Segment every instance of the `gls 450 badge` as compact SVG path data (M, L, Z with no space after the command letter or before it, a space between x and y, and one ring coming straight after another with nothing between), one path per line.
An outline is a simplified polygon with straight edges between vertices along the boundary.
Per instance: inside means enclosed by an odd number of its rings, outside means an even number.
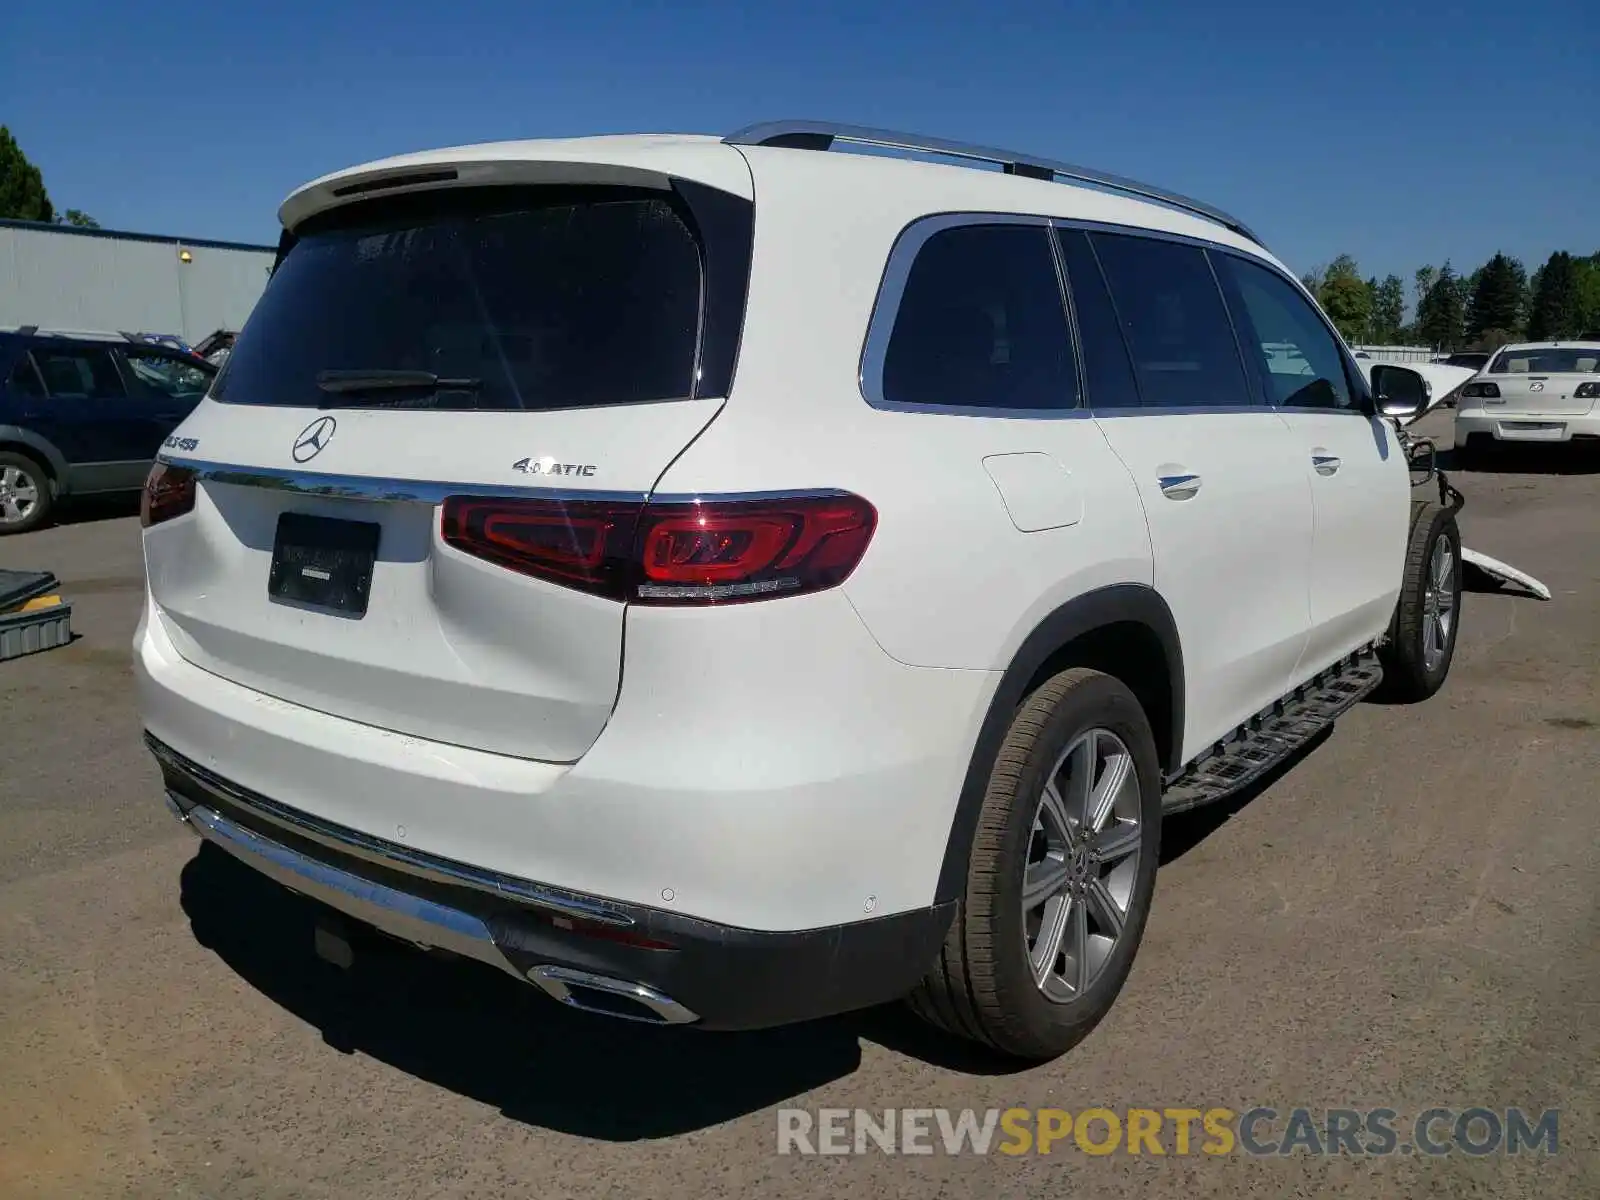
M596 466L591 464L563 463L547 456L540 458L524 458L511 465L514 471L533 475L590 477L596 473Z

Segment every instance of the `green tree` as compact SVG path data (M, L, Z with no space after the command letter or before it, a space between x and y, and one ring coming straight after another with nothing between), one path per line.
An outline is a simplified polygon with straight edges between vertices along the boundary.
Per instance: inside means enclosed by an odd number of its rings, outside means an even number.
M45 188L39 168L27 159L7 126L0 125L0 218L44 222L54 221L55 212Z
M1361 277L1355 260L1350 255L1340 255L1331 262L1323 273L1318 297L1325 311L1347 342L1358 342L1365 339L1372 310L1373 295L1366 281Z
M1552 254L1539 271L1537 289L1533 297L1528 323L1528 336L1534 340L1550 340L1576 336L1584 331L1582 327L1585 315L1581 308L1579 270L1571 254L1565 250Z
M1587 338L1600 337L1600 251L1587 257L1574 259L1574 269L1577 279L1576 288L1578 300L1580 335Z
M1404 318L1405 294L1403 281L1396 275L1390 274L1371 287L1373 296L1371 317L1372 337L1377 343L1392 343L1400 339Z
M1460 346L1464 338L1465 306L1462 281L1458 278L1447 260L1434 277L1430 286L1418 305L1416 333L1421 340L1442 350L1451 351Z
M1501 253L1497 253L1474 274L1465 320L1468 340L1477 340L1488 330L1515 331L1523 326L1523 299L1527 283L1526 272L1521 263Z
M92 217L78 209L67 209L63 215L57 218L57 223L62 223L73 226L92 229L97 229L101 228L98 222Z
M1416 270L1414 277L1415 289L1414 302L1419 312L1422 303L1427 294L1431 290L1438 275L1438 269L1431 265L1426 265Z

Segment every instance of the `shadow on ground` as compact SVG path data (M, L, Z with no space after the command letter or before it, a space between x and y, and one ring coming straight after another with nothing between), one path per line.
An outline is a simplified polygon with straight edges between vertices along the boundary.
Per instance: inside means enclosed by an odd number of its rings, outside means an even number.
M140 492L122 492L68 498L60 502L52 517L53 523L57 525L73 525L105 520L113 520L140 515Z
M489 966L435 956L372 934L357 941L354 965L345 972L318 959L311 948L318 906L279 887L207 843L181 873L182 903L197 939L262 994L320 1030L327 1045L346 1053L358 1052L464 1096L495 1106L510 1119L581 1136L617 1141L657 1138L703 1128L773 1105L855 1071L861 1058L855 1019L825 1021L762 1033L713 1033L659 1028L571 1011Z
M1005 1075L1031 1066L929 1028L898 1004L772 1031L730 1034L656 1028L569 1010L488 966L420 951L372 933L358 937L354 966L344 972L315 957L312 936L321 906L289 892L207 843L181 873L181 902L197 940L261 993L322 1032L326 1044L345 1053L359 1053L498 1109L511 1120L614 1142L662 1137L700 1129L783 1102L857 1070L862 1039L945 1069L972 1075ZM1326 734L1236 797L1166 821L1162 862L1171 862L1196 846L1321 744Z
M1165 818L1162 830L1161 865L1168 865L1193 850L1286 775L1294 770L1331 737L1335 724L1318 732L1303 746L1249 785L1225 799Z
M1573 441L1565 443L1495 443L1490 447L1464 456L1459 449L1439 450L1437 462L1441 469L1466 475L1483 474L1512 475L1586 475L1600 473L1600 443L1592 441Z

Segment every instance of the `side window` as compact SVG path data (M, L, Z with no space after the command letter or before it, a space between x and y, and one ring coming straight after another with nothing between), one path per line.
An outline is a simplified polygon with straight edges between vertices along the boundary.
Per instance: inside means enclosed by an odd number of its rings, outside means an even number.
M1085 389L1088 405L1098 411L1140 407L1141 399L1129 355L1105 281L1086 234L1079 230L1065 229L1060 231L1059 238L1068 275L1085 373Z
M8 389L11 395L22 397L43 398L44 392L40 379L31 357L25 351L14 365L8 378Z
M96 348L55 348L35 347L34 356L49 396L53 399L82 399L92 397L122 397L126 392L108 350Z
M1231 285L1240 335L1249 352L1255 352L1270 401L1279 406L1351 409L1352 395L1343 360L1333 334L1294 287L1271 270L1230 254L1215 254L1212 261Z
M881 394L890 404L1054 411L1078 406L1078 391L1067 320L1047 228L1042 225L1000 224L960 226L936 232L919 248L910 269L884 355Z
M122 357L128 368L127 375L133 393L137 396L152 398L171 397L186 400L197 400L204 394L210 383L211 376L204 368L171 356L137 348L121 351Z
M1169 407L1244 406L1257 401L1245 375L1228 313L1204 251L1195 246L1152 238L1096 233L1089 236L1105 275L1133 360L1140 390L1146 406Z

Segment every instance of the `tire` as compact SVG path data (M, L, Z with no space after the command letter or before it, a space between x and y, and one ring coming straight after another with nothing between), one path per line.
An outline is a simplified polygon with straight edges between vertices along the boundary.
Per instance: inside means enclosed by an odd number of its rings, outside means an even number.
M1014 1058L1040 1062L1058 1057L1084 1038L1108 1012L1128 975L1148 918L1158 863L1161 827L1161 781L1157 750L1148 719L1132 692L1114 676L1076 667L1056 675L1033 692L1017 710L997 756L982 805L963 894L938 963L907 1000L913 1011L935 1026ZM1060 786L1056 794L1081 813L1083 792L1071 787L1092 761L1096 786L1110 776L1124 781L1097 844L1109 851L1103 862L1083 862L1061 820L1046 820L1042 797L1053 770ZM1061 947L1039 984L1030 955L1045 955L1038 939L1045 921L1066 914L1051 927L1064 929ZM1024 912L1024 876L1036 885L1059 877L1063 891ZM1107 903L1120 912L1121 930L1107 945ZM1078 960L1089 965L1086 986L1076 970ZM1074 941L1089 952L1067 958Z
M1438 691L1450 671L1459 631L1462 567L1461 540L1454 512L1431 500L1413 502L1412 522L1400 594L1385 644L1378 655L1384 670L1383 695L1394 702L1413 703L1428 699Z
M36 460L30 456L10 451L0 451L0 536L25 533L43 526L50 518L54 503L53 482L47 470Z

